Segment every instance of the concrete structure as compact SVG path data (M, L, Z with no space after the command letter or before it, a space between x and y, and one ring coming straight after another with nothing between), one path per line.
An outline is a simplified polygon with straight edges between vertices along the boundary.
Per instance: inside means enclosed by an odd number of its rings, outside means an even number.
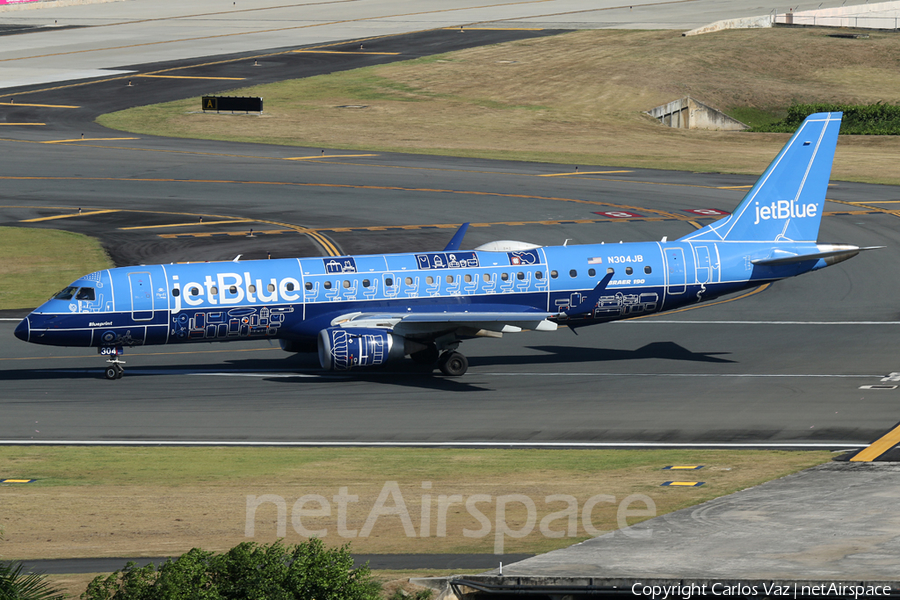
M837 7L803 11L793 11L776 15L773 22L777 25L836 27L895 30L900 29L900 1L890 1L877 3Z
M0 0L0 12L30 9L53 8L77 5L116 2L120 2L125 0Z
M769 28L773 26L775 18L774 13L769 15L721 20L701 27L690 30L682 34L684 36L691 36L714 32L729 29Z
M631 526L629 534L618 531L563 549L504 566L502 576L499 570L441 581L415 580L442 589L443 597L488 598L500 591L532 589L546 597L578 598L592 594L620 594L631 597L634 584L655 585L707 586L705 594L695 592L692 596L722 596L724 586L738 584L758 591L740 596L777 596L763 593L774 585L789 585L793 598L794 584L809 586L838 584L889 587L888 596L900 596L900 506L895 500L900 494L900 464L833 462ZM669 594L670 599L683 597L682 593Z
M714 130L735 131L740 131L748 129L747 125L728 116L721 112L690 97L686 97L649 110L648 113L662 123L674 128Z

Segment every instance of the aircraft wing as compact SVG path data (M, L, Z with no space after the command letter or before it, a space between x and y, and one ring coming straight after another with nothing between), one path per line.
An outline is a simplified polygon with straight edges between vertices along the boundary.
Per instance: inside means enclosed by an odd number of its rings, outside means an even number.
M332 326L346 328L352 327L388 329L399 335L423 336L461 330L470 330L499 333L512 333L524 330L553 331L557 329L557 324L546 319L557 314L542 312L518 312L440 311L442 312L390 313L351 313L337 318L330 322Z

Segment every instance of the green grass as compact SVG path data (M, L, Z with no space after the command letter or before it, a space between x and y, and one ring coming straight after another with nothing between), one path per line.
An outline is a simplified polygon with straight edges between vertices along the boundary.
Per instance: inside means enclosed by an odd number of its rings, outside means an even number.
M0 310L34 308L47 300L50 296L85 274L112 266L110 259L97 241L84 235L51 229L0 227L0 279L4 283L0 288Z
M762 129L767 127L784 119L787 115L787 109L765 109L753 107L735 107L725 111L728 115L747 125L753 129Z
M266 482L351 481L392 479L399 475L408 480L437 480L488 481L513 477L525 473L564 473L572 477L597 476L604 473L657 469L669 464L740 464L743 473L748 473L753 484L820 463L830 458L830 452L811 452L688 450L446 450L403 448L372 449L332 448L188 448L32 447L0 446L0 475L7 478L37 478L36 486L107 485L121 486L134 485L169 486L202 483L216 484Z

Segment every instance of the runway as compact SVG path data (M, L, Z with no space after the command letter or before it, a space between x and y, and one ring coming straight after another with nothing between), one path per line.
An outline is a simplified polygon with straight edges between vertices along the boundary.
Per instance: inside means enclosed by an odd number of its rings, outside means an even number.
M293 356L265 343L138 348L128 352L126 378L113 382L102 379L103 359L87 350L25 345L12 336L15 321L0 322L1 442L256 443L551 444L668 444L846 448L868 443L895 424L897 389L881 380L897 370L898 297L896 188L840 182L830 187L820 241L888 246L833 267L729 301L678 313L591 328L579 332L528 333L464 343L471 370L460 380L433 376L403 362L384 370L335 375L320 371L315 356ZM678 237L734 208L755 177L610 168L580 169L568 166L153 138L111 132L89 123L89 116L134 100L108 93L119 80L65 91L21 92L16 102L63 105L75 93L79 109L19 108L22 116L47 117L50 128L4 128L0 225L61 228L99 237L117 265L313 255L375 253L442 248L460 222L472 221L464 248L503 238L546 244L633 241ZM390 45L420 44L422 33L406 39L391 38ZM335 67L324 61L309 66L308 74ZM172 88L154 81L154 99Z

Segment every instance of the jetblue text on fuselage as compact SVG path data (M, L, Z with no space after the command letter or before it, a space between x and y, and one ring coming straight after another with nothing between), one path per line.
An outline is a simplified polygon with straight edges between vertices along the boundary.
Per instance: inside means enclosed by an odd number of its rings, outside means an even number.
M182 311L182 296L184 304L194 307L205 304L226 306L238 304L245 300L250 303L262 303L295 302L301 299L300 282L291 276L279 279L271 278L264 280L259 278L253 279L248 271L243 273L217 273L215 279L208 274L202 283L190 282L182 284L177 281L178 276L173 276L174 288L179 291L175 298L173 314Z

